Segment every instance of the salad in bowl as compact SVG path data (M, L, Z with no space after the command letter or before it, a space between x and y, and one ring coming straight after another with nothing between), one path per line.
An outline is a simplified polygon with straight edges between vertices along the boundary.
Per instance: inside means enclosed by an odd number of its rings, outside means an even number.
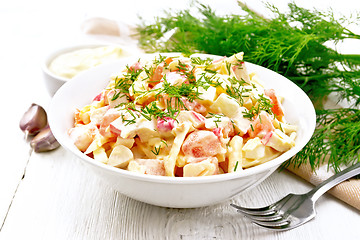
M74 115L74 127L69 130L69 135L78 149L99 162L138 173L175 177L191 177L212 175L236 172L271 160L295 146L297 126L287 122L281 102L282 98L271 88L266 88L255 73L248 74L242 52L229 57L223 57L216 59L193 57L159 55L149 60L140 59L130 65L126 65L119 73L114 74L106 87L87 105L77 110Z
M80 74L63 85L53 97L48 114L50 126L54 135L60 144L72 153L98 176L120 193L143 202L165 207L188 208L212 205L228 199L262 182L284 162L302 149L312 136L315 126L315 110L307 95L293 83L284 77L268 69L243 61L243 52L227 57L204 54L187 56L177 53L156 53L126 58L96 67Z

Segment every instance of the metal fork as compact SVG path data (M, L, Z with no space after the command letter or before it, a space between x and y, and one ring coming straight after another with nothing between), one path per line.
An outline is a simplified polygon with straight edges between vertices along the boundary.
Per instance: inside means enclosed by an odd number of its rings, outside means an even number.
M323 182L307 193L303 194L289 194L282 199L268 206L260 208L246 208L233 204L229 204L233 207L237 209L237 211L243 214L251 220L252 222L261 227L277 231L289 230L297 227L305 223L314 218L316 214L315 209L315 203L320 196L336 185L360 173L360 162L334 175Z

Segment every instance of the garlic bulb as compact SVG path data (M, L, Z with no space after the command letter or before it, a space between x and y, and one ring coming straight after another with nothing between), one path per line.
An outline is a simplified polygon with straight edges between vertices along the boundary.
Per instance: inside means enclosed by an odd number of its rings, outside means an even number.
M59 147L60 145L57 141L53 135L49 126L47 126L47 127L40 131L32 140L30 144L32 148L33 148L35 152L44 152L53 150Z
M20 129L25 133L26 139L28 135L32 136L35 135L47 125L47 115L45 111L42 107L38 105L33 103L29 108L24 114L21 119L19 124L20 128Z

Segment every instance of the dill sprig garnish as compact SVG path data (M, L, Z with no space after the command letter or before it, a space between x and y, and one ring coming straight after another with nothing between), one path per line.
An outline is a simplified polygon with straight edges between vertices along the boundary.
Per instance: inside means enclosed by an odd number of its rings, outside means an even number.
M236 161L234 169L234 172L236 172L238 165L238 163L240 162Z
M243 116L247 118L252 119L256 116L262 111L265 111L271 114L275 114L272 111L273 104L272 104L270 99L266 97L262 94L259 94L259 98L257 100L257 104L251 107L249 110L247 109L242 113L244 114Z
M191 60L192 64L197 65L201 65L205 66L205 67L210 65L211 64L213 60L209 58L192 57L191 57Z
M221 118L224 117L225 117L225 115L221 113L222 114L217 113L213 113L209 112L208 114L209 116L205 118L213 118L213 121L218 129L218 126L219 128L218 123L222 122L221 121Z
M152 150L150 151L156 155L156 156L159 155L161 148L161 146L156 147L155 145L154 150Z
M175 12L168 12L164 18L157 18L153 24L143 24L138 26L141 47L150 52L158 51L163 52L183 52L187 54L198 52L225 56L229 56L241 51L246 52L244 60L269 68L283 75L294 82L306 92L313 101L318 110L317 115L319 123L313 137L305 148L294 158L288 162L297 165L308 162L314 168L324 161L325 156L329 156L329 165L337 171L340 164L349 164L360 159L359 154L359 137L360 122L358 118L360 110L355 110L360 104L360 54L342 54L328 46L328 42L338 43L345 39L360 39L360 36L346 27L351 24L359 24L359 13L353 15L349 18L342 16L336 18L334 12L324 12L314 9L310 10L298 6L292 1L287 12L281 12L274 6L267 3L267 7L274 13L274 18L265 18L244 6L239 6L248 14L219 16L209 7L201 4L197 7L201 17L193 15L194 8ZM331 93L336 93L340 100L346 100L351 102L350 109L322 110L322 101ZM226 93L240 101L244 93L240 89L229 88ZM176 28L175 34L166 42L159 41L163 34Z
M167 106L166 111L165 111L157 106L155 101L150 103L139 110L141 115L145 117L146 119L150 120L153 118L159 118L163 119L166 117L172 118L175 119L179 111L180 111L179 108L172 108L168 103Z
M115 85L114 89L117 90L115 94L113 96L111 100L113 101L122 96L121 94L125 95L129 94L129 89L142 71L144 70L142 69L134 69L128 66L126 66L126 70L128 70L125 72L123 77L120 77L116 76L115 81Z
M246 97L250 97L248 93L252 91L251 90L250 88L246 88L243 86L250 86L248 83L241 79L239 81L237 78L233 77L229 77L228 79L231 84L231 86L226 86L226 90L225 90L228 95L238 100L239 104L242 106L244 102L244 98ZM255 88L254 85L253 88Z

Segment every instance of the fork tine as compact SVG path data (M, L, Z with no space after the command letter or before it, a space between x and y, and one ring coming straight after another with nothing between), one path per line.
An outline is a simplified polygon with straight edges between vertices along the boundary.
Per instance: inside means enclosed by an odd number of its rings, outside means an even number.
M230 205L238 210L238 212L245 213L243 214L256 215L271 215L276 213L276 212L273 208L272 210L273 205L265 206L267 207L257 208L245 208L234 204L230 204Z
M278 221L268 222L252 220L253 223L261 227L267 228L270 229L283 229L288 228L289 224L290 226L290 221L285 219L284 220Z
M273 221L278 221L284 218L283 217L283 216L277 212L271 215L252 215L242 212L241 213L243 214L251 220L258 221L268 222Z
M290 194L288 195L276 202L265 207L257 208L245 208L234 204L230 204L230 205L238 210L238 212L245 214L254 215L264 216L269 215L273 215L275 214L277 210L275 209L279 209L288 201L292 198L292 194Z

